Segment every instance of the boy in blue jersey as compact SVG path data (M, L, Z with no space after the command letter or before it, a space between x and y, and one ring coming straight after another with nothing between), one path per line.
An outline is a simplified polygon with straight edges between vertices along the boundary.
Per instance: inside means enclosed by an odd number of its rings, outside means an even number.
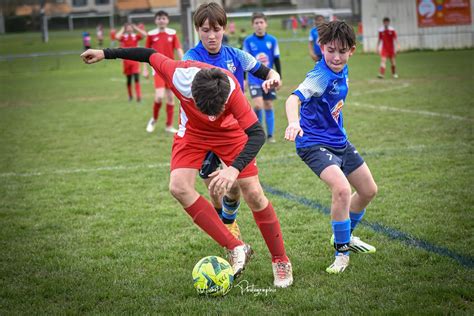
M326 21L325 20L324 16L320 15L316 15L314 19L314 27L310 30L309 37L309 43L308 47L309 49L309 53L313 61L317 62L322 59L322 55L320 47L318 41L318 26L324 23Z
M279 57L280 53L277 39L273 36L266 33L267 24L266 17L263 13L255 12L252 16L252 26L255 32L244 40L243 49L269 68L273 68L274 64L277 72L281 75L281 66ZM249 74L248 79L249 88L255 111L260 122L263 123L263 113L265 110L265 116L267 132L267 141L271 143L275 143L274 132L274 117L273 102L276 98L276 92L274 88L267 92L263 92L262 85L263 80Z
M306 78L286 101L286 110L289 123L285 133L285 139L296 142L296 149L299 156L329 187L332 193L331 213L333 236L332 243L336 250L334 263L325 270L329 273L342 273L349 263L349 250L360 253L373 253L377 249L353 236L352 232L364 215L366 207L377 193L377 186L368 167L353 145L348 140L343 124L342 110L348 90L348 68L346 64L349 58L355 52L355 35L352 27L341 21L334 21L329 23L322 24L319 28L319 40L324 58L307 74ZM301 102L300 117L298 119L298 107ZM351 185L355 191L351 196Z
M218 3L204 3L198 7L193 17L194 26L199 36L200 40L196 47L192 48L185 53L183 60L194 60L204 62L227 70L233 73L240 85L241 90L244 91L244 72L249 72L259 78L266 79L261 85L265 92L271 89L278 88L281 84L280 77L278 73L262 64L249 54L239 49L233 47L222 45L222 40L227 22L227 18L225 10ZM236 182L229 191L223 196L210 192L211 200L214 206L229 230L235 236L241 240L240 230L236 221L237 212L240 205L240 188ZM204 161L199 174L209 188L210 179L209 175L217 169L221 164L220 158L210 151Z

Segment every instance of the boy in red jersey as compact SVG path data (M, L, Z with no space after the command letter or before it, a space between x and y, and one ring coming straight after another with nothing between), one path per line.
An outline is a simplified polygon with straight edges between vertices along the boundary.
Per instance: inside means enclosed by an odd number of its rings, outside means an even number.
M135 25L136 24L125 23L125 25L116 33L115 37L120 43L120 47L124 48L137 47L139 42L142 38L146 37L146 32ZM127 60L123 60L123 72L127 78L127 89L129 101L133 101L132 87L131 89L132 79L132 75L135 82L135 86L136 98L137 102L141 102L141 90L139 81L140 67L140 63L135 61ZM139 33L135 33L134 30L137 32Z
M175 30L167 27L169 23L169 17L167 12L163 11L158 11L155 15L155 23L158 27L148 32L145 47L154 49L154 50L174 60L174 50L177 53L178 59L182 59L183 55L183 51L181 47L180 42ZM169 86L157 73L153 71L155 91L155 94L153 110L153 116L148 122L146 130L150 133L154 131L156 122L158 118L160 108L161 108L163 99L166 95L166 115L167 113L165 132L176 133L177 131L173 126L174 104L174 95ZM145 65L143 73L145 77L148 77L148 67Z
M379 30L379 36L377 46L380 50L381 62L380 67L380 71L378 77L382 79L384 78L387 58L389 58L391 65L391 69L393 78L398 78L398 74L396 72L396 64L395 60L396 54L396 48L398 47L397 34L394 28L390 26L390 20L387 16L383 20L383 26Z
M174 137L172 152L170 182L169 186L171 194L177 199L196 224L222 246L229 250L229 259L236 276L240 275L252 253L250 246L235 238L223 224L210 202L200 195L195 188L196 175L207 152L214 151L227 166L212 173L209 189L217 194L222 194L229 190L235 181L239 182L243 195L265 240L272 257L272 265L274 277L274 286L279 287L289 287L293 281L291 264L286 254L279 222L272 205L265 196L259 181L255 158L265 141L265 134L249 104L240 88L237 80L229 71L196 61L175 61L151 49L136 48L130 49L89 50L80 55L86 63L94 63L106 59L122 58L150 63L156 72L168 83L181 104L180 126L178 132Z

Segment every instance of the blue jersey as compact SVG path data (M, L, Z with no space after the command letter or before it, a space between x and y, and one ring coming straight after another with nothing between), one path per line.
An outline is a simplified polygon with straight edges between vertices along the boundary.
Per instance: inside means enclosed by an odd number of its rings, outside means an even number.
M273 69L274 59L280 56L279 48L277 40L274 36L267 34L263 36L258 36L254 33L246 38L243 43L243 50L247 52L256 58L260 62L266 66L271 69ZM249 85L257 85L261 86L264 80L261 79L249 74L248 81Z
M196 47L192 48L185 53L182 60L192 60L204 62L230 71L235 76L239 83L242 91L244 91L244 71L255 73L260 68L261 64L251 55L239 49L228 46L222 45L220 50L217 54L212 54L208 52L200 41Z
M309 37L309 41L312 42L313 46L313 50L314 52L319 58L321 61L322 53L320 47L317 41L318 41L318 36L319 38L317 27L315 26L310 30Z
M300 125L304 133L302 137L297 137L295 141L297 148L308 147L318 144L325 145L337 148L341 148L345 146L347 142L347 137L346 132L343 126L343 119L342 110L348 91L348 69L347 64L340 73L333 72L327 65L324 59L315 64L315 67L307 75L305 79L293 93L301 99L300 120Z

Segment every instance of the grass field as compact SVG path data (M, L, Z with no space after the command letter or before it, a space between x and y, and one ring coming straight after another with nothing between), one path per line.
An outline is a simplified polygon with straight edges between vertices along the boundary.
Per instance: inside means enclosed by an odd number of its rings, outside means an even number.
M164 133L163 112L156 133L146 134L145 127L151 113L153 87L150 81L143 80L144 102L128 103L120 61L109 61L94 65L84 65L77 56L50 57L0 62L0 314L257 314L449 314L474 314L473 274L474 178L473 139L474 101L473 50L401 53L398 58L400 79L377 80L378 56L359 52L350 61L350 91L344 112L345 124L350 138L366 160L379 186L379 194L370 206L357 234L378 248L375 255L351 255L351 267L341 276L328 275L324 270L332 261L333 250L329 243L331 233L329 216L325 212L330 204L330 192L295 155L294 144L283 141L285 125L284 101L312 66L305 42L281 43L284 86L275 105L277 143L264 146L258 158L261 180L280 218L288 253L293 262L295 282L293 287L259 294L236 287L224 298L199 297L192 286L191 271L197 260L208 255L224 255L223 250L197 228L168 192L169 162L172 138ZM269 255L248 208L243 206L239 220L244 239L256 249L256 256L241 279L259 289L272 289L272 275ZM80 34L73 41L63 32L51 33L51 43L38 43L39 34L0 36L0 54L80 49ZM197 190L207 194L200 182Z

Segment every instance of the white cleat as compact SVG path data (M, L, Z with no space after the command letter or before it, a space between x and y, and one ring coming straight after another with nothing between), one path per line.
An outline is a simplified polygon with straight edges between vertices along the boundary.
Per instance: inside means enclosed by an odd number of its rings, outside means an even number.
M337 274L341 273L348 267L349 263L349 255L346 255L342 253L340 253L335 256L335 260L334 263L329 266L325 271L331 274Z
M276 263L272 263L273 272L274 276L274 285L275 287L284 288L288 287L293 283L292 266L290 262L274 262Z
M178 132L179 131L172 126L167 126L166 128L165 126L165 131L169 133L173 133L174 134Z
M154 118L151 118L148 123L146 129L146 130L148 133L152 133L155 129L156 121Z
M396 79L400 78L399 77L398 74L393 74L393 78Z
M371 254L376 252L376 248L373 246L369 244L362 241L359 237L353 236L351 234L351 238L349 244L349 250L355 253L364 253ZM331 245L334 245L334 235L332 235L331 240Z
M228 253L229 262L231 265L233 269L234 273L234 278L238 278L245 268L253 253L253 251L250 246L251 245L245 244L243 244L243 245L235 247L233 250L229 250Z

